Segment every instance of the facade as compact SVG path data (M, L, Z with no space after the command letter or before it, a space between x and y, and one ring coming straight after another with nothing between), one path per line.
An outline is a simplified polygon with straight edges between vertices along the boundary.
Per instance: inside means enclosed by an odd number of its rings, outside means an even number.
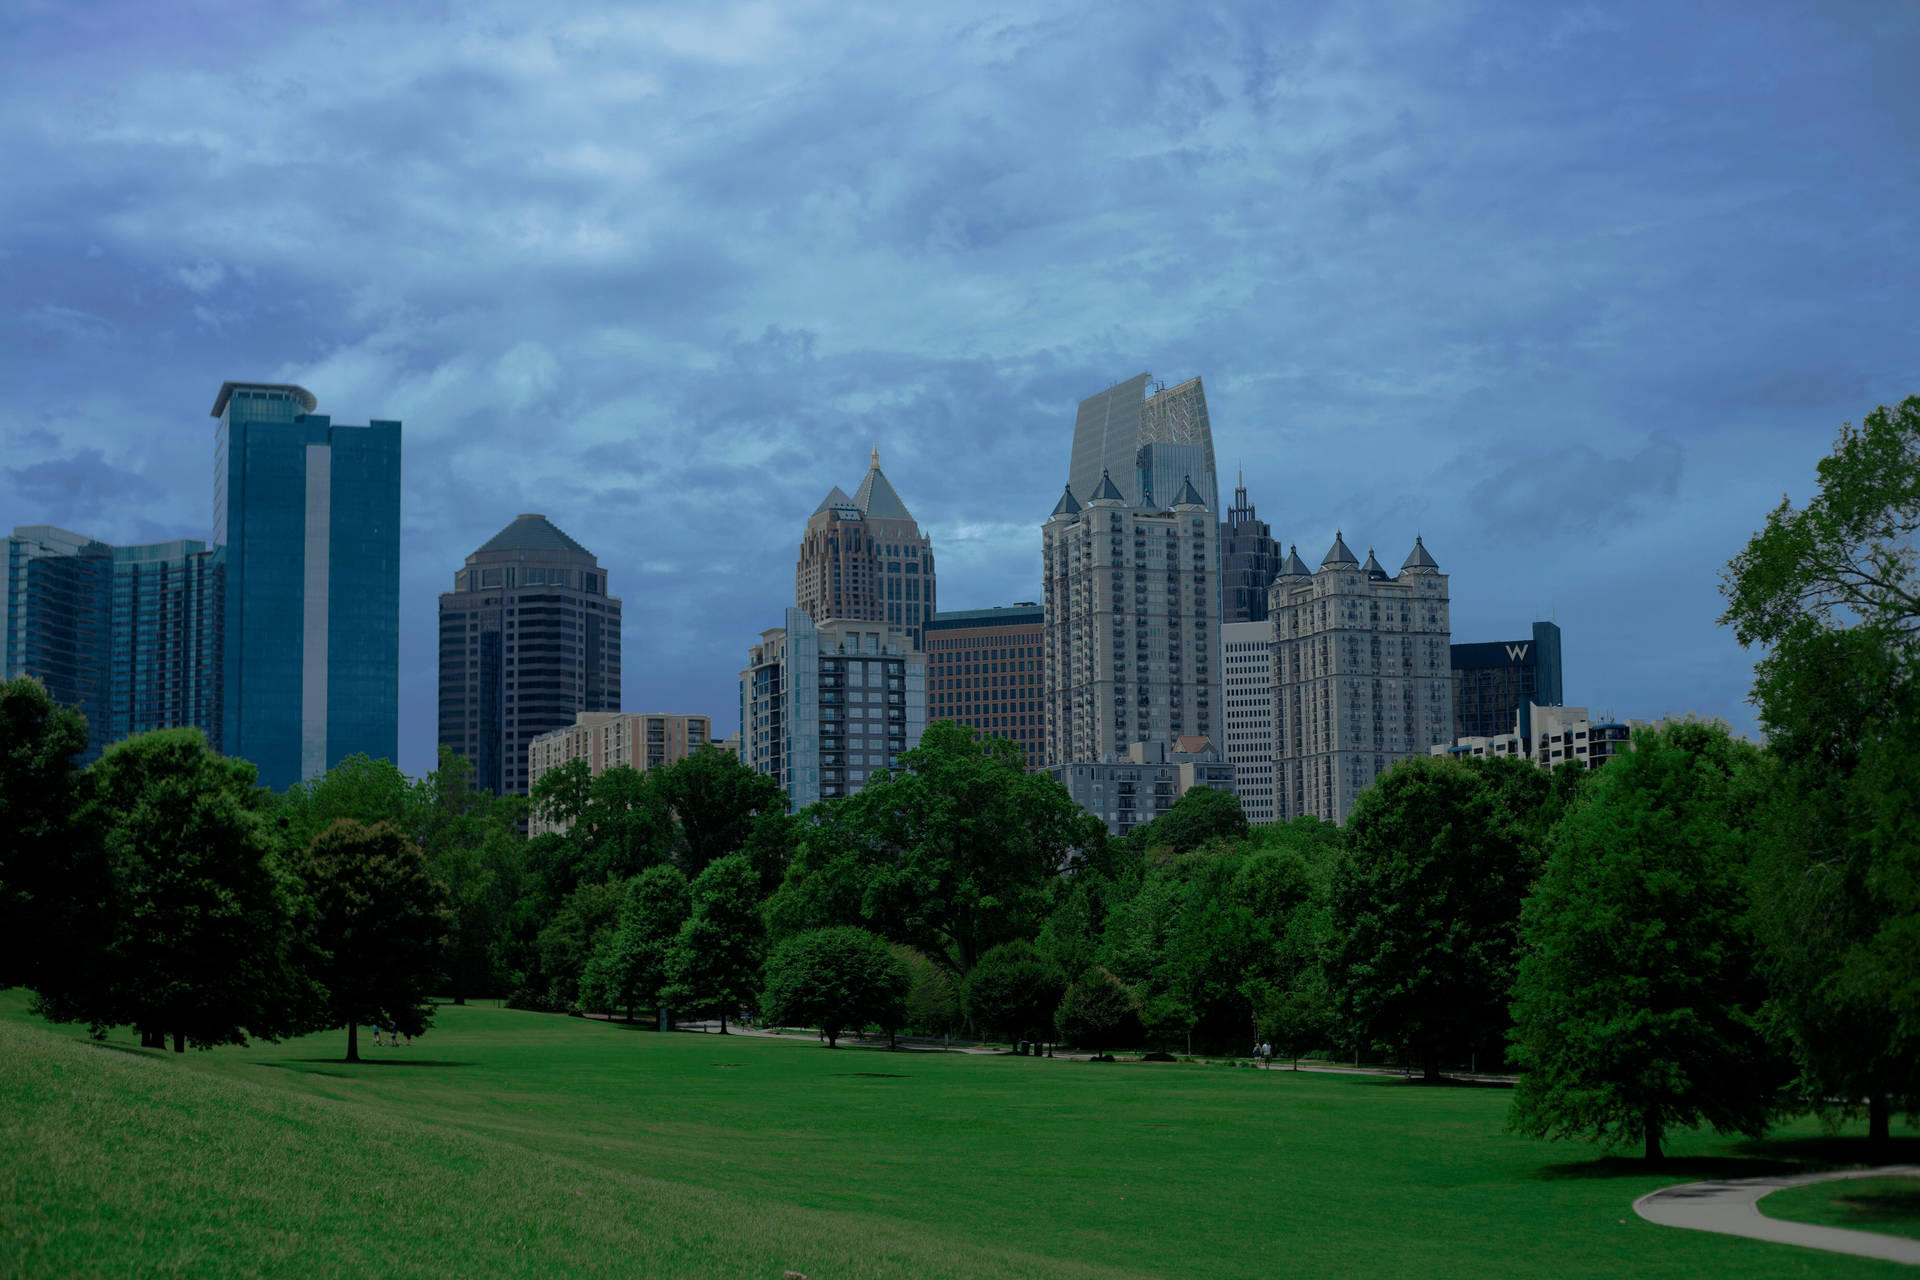
M926 623L935 615L937 578L930 543L881 471L876 447L867 474L853 498L835 486L808 520L796 567L796 602L815 622L882 623L893 642L907 649L920 650Z
M1454 738L1489 737L1510 731L1518 714L1523 735L1530 730L1530 706L1560 706L1563 701L1560 630L1554 622L1534 622L1531 639L1450 645L1450 656L1454 694Z
M1221 704L1224 729L1222 751L1234 767L1235 788L1249 823L1260 824L1274 822L1274 732L1271 627L1266 621L1227 622L1222 628L1223 668Z
M1665 725L1666 720L1623 723L1606 716L1591 718L1587 708L1530 704L1516 712L1511 730L1501 734L1461 736L1451 743L1435 744L1428 753L1466 758L1505 756L1529 759L1548 771L1573 762L1595 769L1619 753L1631 749L1631 733L1634 728Z
M1309 573L1294 549L1283 563L1269 594L1273 645L1275 817L1283 821L1306 815L1343 823L1357 793L1398 760L1448 740L1453 722L1448 581L1418 538L1397 576L1388 577L1371 552L1364 567L1338 535L1317 572Z
M581 712L572 725L534 737L527 746L528 790L549 770L576 759L586 761L591 776L598 776L610 768L627 767L642 771L675 763L713 741L709 716L655 713ZM564 829L563 825L545 823L537 812L529 819L529 836Z
M1105 475L1111 477L1129 506L1169 506L1178 494L1182 482L1190 477L1210 510L1220 511L1213 444L1202 382L1197 376L1170 388L1145 372L1082 401L1077 410L1067 487L1080 496L1093 493Z
M779 780L792 810L858 792L876 770L896 766L900 754L917 746L927 723L927 681L925 656L892 640L883 623L827 621L818 625L802 608L788 608L784 627L767 630L749 650L749 663L741 672L741 759L748 767Z
M1132 506L1104 472L1084 508L1069 487L1043 527L1045 764L1118 762L1133 742L1167 743L1184 736L1214 737L1222 730L1217 519L1189 479L1170 508Z
M926 626L925 654L927 663L929 720L956 720L986 736L1011 739L1022 747L1030 764L1038 762L1045 747L1041 653L1044 636L1044 610L1039 604L1024 602L1013 606L936 614Z
M213 542L226 556L222 714L224 752L253 761L262 784L277 791L319 775L351 753L393 760L397 753L401 423L376 419L365 426L334 425L307 390L292 385L224 382L210 411L217 424Z
M1254 506L1248 501L1243 482L1236 485L1234 503L1219 526L1223 616L1225 624L1265 621L1268 615L1268 593L1282 559L1268 523L1256 519Z
M200 728L215 751L220 750L225 566L223 552L196 540L118 547L49 526L22 526L8 540L4 675L38 677L56 703L79 708L89 723L89 743L80 763L93 761L107 745L150 729L185 726Z
M1182 737L1170 745L1162 743L1132 743L1122 758L1111 762L1076 762L1051 766L1045 771L1065 788L1082 809L1106 822L1110 833L1119 837L1165 813L1187 791L1197 786L1231 793L1236 792L1234 766L1204 737Z
M454 576L454 590L439 596L439 743L474 763L475 785L499 795L527 794L535 777L527 750L535 738L574 726L578 715L619 712L621 683L621 601L607 593L607 577L594 555L540 514L523 514L472 553Z

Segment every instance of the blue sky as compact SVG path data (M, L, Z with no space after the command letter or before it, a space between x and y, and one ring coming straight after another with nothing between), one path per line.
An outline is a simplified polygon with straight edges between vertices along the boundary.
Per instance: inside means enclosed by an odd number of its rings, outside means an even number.
M115 542L208 535L214 395L223 378L300 382L338 422L405 421L401 765L417 772L432 762L435 599L465 555L522 511L542 511L598 554L625 606L626 707L707 712L731 728L746 645L790 603L799 531L826 490L859 482L870 446L934 542L947 609L1037 598L1039 527L1058 494L1077 400L1133 373L1205 378L1222 468L1242 467L1261 516L1316 564L1336 531L1396 566L1418 532L1451 577L1456 640L1515 638L1551 612L1563 627L1567 700L1633 717L1694 709L1750 729L1748 656L1717 625L1716 574L1785 492L1802 500L1839 424L1919 390L1920 8L1892 3L1033 5L1004 9L926 5L80 5L0 0L0 523L55 523Z

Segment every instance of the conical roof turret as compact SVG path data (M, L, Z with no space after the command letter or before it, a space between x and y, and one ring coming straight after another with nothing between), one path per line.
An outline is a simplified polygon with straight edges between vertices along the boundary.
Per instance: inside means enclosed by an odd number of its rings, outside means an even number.
M877 446L872 449L870 469L852 500L867 518L914 521L910 513L880 469Z
M1051 513L1052 518L1071 515L1081 511L1081 504L1077 501L1069 485L1064 487L1063 494Z
M1417 535L1414 546L1403 563L1402 572L1438 573L1438 564L1424 547L1421 537Z
M1311 577L1311 571L1298 554L1297 545L1290 545L1289 552L1280 566L1276 576L1280 578Z
M1204 508L1206 504L1204 499L1195 487L1190 474L1185 476L1182 488L1172 504L1175 509L1193 507Z
M1377 560L1371 546L1367 560L1362 567L1370 581L1377 581L1386 580L1389 576Z
M1098 505L1104 503L1124 504L1126 500L1124 496L1111 479L1110 472L1103 468L1101 481L1088 505Z
M1342 533L1337 530L1335 541L1321 562L1321 568L1342 567L1358 568L1359 562L1344 542Z

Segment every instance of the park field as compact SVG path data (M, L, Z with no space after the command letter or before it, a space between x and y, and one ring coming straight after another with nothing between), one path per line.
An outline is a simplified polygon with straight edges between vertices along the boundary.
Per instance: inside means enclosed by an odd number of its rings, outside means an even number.
M1852 1146L1802 1125L1763 1145L1684 1137L1666 1171L1503 1134L1505 1091L1286 1071L826 1049L807 1041L676 1033L483 1007L442 1008L436 1028L408 1049L366 1049L367 1063L343 1064L344 1034L180 1056L139 1049L129 1032L101 1044L31 1020L19 992L0 995L0 1275L272 1275L768 1277L945 1277L1554 1276L1858 1276L1906 1274L1893 1265L1650 1225L1630 1211L1635 1196L1680 1180L1850 1159Z

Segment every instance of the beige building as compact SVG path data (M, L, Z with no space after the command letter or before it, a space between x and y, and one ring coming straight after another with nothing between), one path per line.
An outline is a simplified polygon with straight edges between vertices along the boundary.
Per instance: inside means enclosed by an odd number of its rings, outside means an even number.
M573 760L585 760L593 777L611 768L625 766L641 771L679 761L712 740L710 716L701 715L582 712L573 725L534 737L528 745L529 791L547 771ZM530 819L529 835L563 828L543 823L537 814Z
M1213 739L1222 731L1217 518L1188 477L1169 506L1132 506L1105 473L1083 507L1069 486L1043 528L1045 765L1123 760L1132 742L1169 743L1186 735Z
M1283 821L1309 814L1342 823L1358 793L1398 760L1451 740L1453 722L1448 581L1418 538L1397 576L1389 577L1371 552L1362 566L1338 534L1317 572L1309 573L1294 548L1284 560L1268 595L1273 648L1275 817Z
M905 648L921 651L925 624L932 619L936 607L935 572L930 543L881 470L876 446L868 473L852 498L835 486L808 520L796 566L796 604L817 623L883 623L891 640Z
M1226 623L1222 628L1223 665L1222 716L1225 728L1222 750L1234 767L1235 788L1249 823L1262 824L1274 822L1274 736L1271 623L1264 620Z

